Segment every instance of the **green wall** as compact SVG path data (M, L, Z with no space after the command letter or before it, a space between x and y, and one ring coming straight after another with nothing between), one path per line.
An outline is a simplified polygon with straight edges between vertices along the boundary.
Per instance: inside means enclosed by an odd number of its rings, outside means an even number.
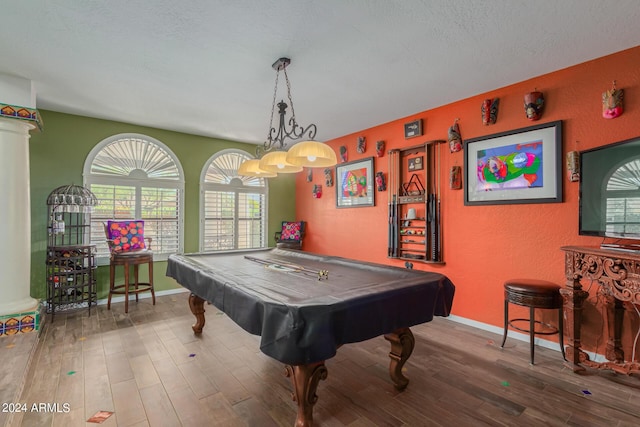
M50 192L59 186L71 184L83 185L82 173L86 157L95 145L110 136L122 133L139 133L155 138L168 146L179 159L185 173L184 245L185 253L198 251L199 235L199 180L202 169L209 158L218 151L230 148L241 149L253 154L255 150L255 145L199 136L111 121L41 110L45 130L41 132L32 131L30 142L31 231L31 297L46 298L45 263L47 236L47 209L46 200ZM291 174L269 179L268 244L273 245L273 232L280 229L281 221L295 219L295 176ZM164 290L178 287L175 281L165 276L166 262L155 262L154 267L154 279L156 290ZM109 278L108 267L98 267L98 297L103 299L107 295Z

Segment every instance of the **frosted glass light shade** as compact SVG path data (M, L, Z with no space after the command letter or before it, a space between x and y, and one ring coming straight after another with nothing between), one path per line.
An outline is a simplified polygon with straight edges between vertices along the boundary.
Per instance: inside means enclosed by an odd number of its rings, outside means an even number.
M258 159L254 159L250 160L247 160L242 163L238 169L238 174L244 176L256 177L267 178L276 177L277 174L260 169Z
M337 163L337 158L333 149L328 145L321 142L308 140L310 141L302 141L297 143L290 148L287 153L286 160L288 163L302 167L326 167L335 166Z
M296 173L303 170L303 166L293 165L286 160L287 156L287 152L281 151L274 151L264 154L259 163L259 168L265 171L275 173Z

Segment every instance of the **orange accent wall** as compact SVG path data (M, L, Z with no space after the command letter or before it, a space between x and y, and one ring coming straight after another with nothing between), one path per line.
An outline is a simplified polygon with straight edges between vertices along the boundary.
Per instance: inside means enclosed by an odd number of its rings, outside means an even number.
M463 140L493 134L557 120L563 120L563 202L550 204L522 204L479 206L464 206L464 190L450 190L448 177L450 166L463 164L463 152L450 154L448 144L440 144L442 195L441 203L443 252L444 266L414 262L414 268L439 272L449 276L457 288L452 314L479 322L502 327L503 317L503 284L506 279L522 277L537 278L564 284L564 254L559 248L564 245L599 245L602 239L578 235L578 183L566 179L565 154L640 136L640 46L515 84L357 132L327 142L338 152L341 145L348 146L348 161L375 156L375 142L385 140L386 150L411 146L430 140L447 139L447 131L457 117ZM404 262L387 258L388 208L387 192L375 192L375 207L336 209L335 187L325 187L323 170L315 170L312 183L306 182L306 173L298 174L296 184L296 217L309 223L303 247L306 251L340 256L403 267ZM615 79L617 88L624 89L624 113L616 119L603 119L601 112L601 93L611 88ZM526 118L523 107L523 95L536 89L542 91L545 98L545 110L541 119L532 123ZM499 113L496 124L488 126L482 124L480 111L482 99L500 97ZM418 118L423 119L423 137L404 140L403 124ZM583 331L583 345L588 349L602 342L598 332ZM388 160L386 152L384 157L375 159L375 171L388 172ZM356 152L357 138L366 136L367 148L363 155ZM319 200L312 197L313 184L323 185L323 195ZM586 315L599 313L586 306ZM586 304L596 304L594 295ZM473 70L469 70L469 78L474 79ZM413 93L405 96L430 96Z

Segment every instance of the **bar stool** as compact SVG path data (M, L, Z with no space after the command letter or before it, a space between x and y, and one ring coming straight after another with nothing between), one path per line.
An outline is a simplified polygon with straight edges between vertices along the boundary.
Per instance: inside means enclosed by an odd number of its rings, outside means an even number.
M504 293L505 297L504 306L504 331L503 340L501 346L503 348L505 344L509 327L520 331L529 333L530 339L530 359L532 366L534 363L534 341L535 335L549 335L558 334L560 347L564 361L566 360L564 348L563 333L563 301L560 292L560 286L553 283L541 280L529 279L513 279L505 282L504 287ZM543 322L535 320L535 308L544 309L556 309L558 312L558 328ZM528 319L523 318L509 319L508 309L510 303L522 306L529 307L530 310ZM514 325L513 322L524 321L529 322L529 329L525 329ZM536 330L536 325L544 327Z
M134 221L108 221L105 225L105 232L110 251L110 285L107 306L110 310L112 295L117 293L125 296L125 313L128 313L129 294L134 294L137 303L139 299L138 294L142 292L151 292L152 302L155 306L155 295L153 283L153 253L151 249L151 238L144 236L143 221L138 220ZM139 265L148 264L148 282L143 283L139 282ZM116 285L115 280L116 266L124 266L124 283ZM130 266L133 266L134 274L134 281L130 281Z

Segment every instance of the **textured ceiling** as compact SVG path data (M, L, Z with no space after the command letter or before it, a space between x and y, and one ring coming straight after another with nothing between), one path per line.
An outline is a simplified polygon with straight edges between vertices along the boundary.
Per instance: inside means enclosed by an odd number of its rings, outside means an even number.
M331 139L622 50L640 45L640 5L637 0L322 0L186 0L31 0L3 2L0 11L0 72L34 81L38 108L260 144L267 134L276 73L270 66L281 55L293 59L288 71L298 120L303 126L313 122L318 126L318 140ZM277 100L285 97L282 75Z

